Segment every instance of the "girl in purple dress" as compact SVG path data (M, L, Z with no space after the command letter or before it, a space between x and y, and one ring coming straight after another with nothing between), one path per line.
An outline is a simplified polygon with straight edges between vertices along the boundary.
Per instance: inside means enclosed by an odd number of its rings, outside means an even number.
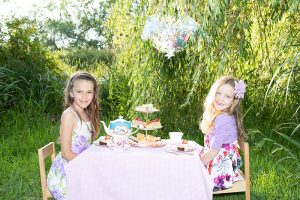
M66 199L67 189L65 167L65 165L90 146L91 141L97 137L99 130L99 117L98 113L99 109L98 96L98 88L96 79L88 73L77 73L69 81L65 90L65 110L61 117L60 134L61 152L56 157L51 167L47 177L47 183L49 191L56 200L62 200Z
M238 181L238 170L242 164L241 158L237 148L238 142L241 142L245 140L245 134L243 124L241 108L241 101L244 97L245 90L247 85L241 80L237 80L231 77L222 77L214 83L209 92L204 104L204 111L200 127L205 136L204 137L204 151L201 152L200 157L201 160L206 167L214 182L214 191L230 188L235 181Z

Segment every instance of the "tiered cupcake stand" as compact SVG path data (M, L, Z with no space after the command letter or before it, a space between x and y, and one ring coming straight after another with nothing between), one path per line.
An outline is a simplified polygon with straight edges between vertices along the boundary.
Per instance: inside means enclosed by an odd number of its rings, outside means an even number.
M158 112L160 111L156 108L152 106L151 105L153 104L146 104L146 105L138 106L135 108L136 113L137 112L144 113L146 121L145 119L146 124L150 123L149 122L149 114L156 113L154 112ZM149 130L150 131L161 129L162 128L161 124L160 126L150 127L139 125L141 126L133 125L134 128L137 128L141 130L145 131L146 138ZM146 106L149 105L151 106Z

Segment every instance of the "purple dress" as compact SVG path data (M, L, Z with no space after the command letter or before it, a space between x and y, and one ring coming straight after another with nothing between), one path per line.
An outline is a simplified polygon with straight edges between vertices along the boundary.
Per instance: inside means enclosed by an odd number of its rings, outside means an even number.
M215 158L206 165L207 169L209 173L212 177L214 182L214 191L226 189L231 187L234 182L239 180L238 175L238 170L241 166L242 162L237 146L237 142L238 138L236 120L234 116L229 115L222 113L216 117L214 125L210 134L204 136L204 153L208 151L211 148L215 149L219 151Z
M48 188L54 199L58 200L62 200L66 199L67 189L66 180L65 165L69 162L63 158L61 154L62 153L59 153L52 164L49 172L47 178L47 182ZM77 114L70 108L69 108L64 112L69 112L69 111L73 113L77 120L77 128L72 130L72 150L75 154L79 154L88 148L91 142L91 132L90 134L91 127L90 122L81 122Z

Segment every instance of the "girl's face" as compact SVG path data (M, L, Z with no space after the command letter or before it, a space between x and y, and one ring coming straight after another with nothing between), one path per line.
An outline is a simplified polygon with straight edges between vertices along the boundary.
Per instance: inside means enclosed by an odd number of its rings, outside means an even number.
M74 81L74 85L70 92L71 97L73 97L74 98L73 105L76 109L81 110L88 107L92 101L94 96L94 85L92 81L84 80L79 80L81 79Z
M225 112L228 111L228 110L232 104L233 103L235 94L234 93L234 88L230 85L228 84L226 84L219 87L216 92L215 97L213 104L216 110L221 112Z

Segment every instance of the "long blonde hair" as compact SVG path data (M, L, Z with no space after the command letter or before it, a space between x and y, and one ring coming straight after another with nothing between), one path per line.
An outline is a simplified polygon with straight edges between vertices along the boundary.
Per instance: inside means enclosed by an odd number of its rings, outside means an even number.
M213 103L214 103L216 93L218 88L223 85L228 84L232 86L234 89L235 85L235 81L237 81L238 80L232 77L224 76L223 76L214 83L211 88L205 100L204 105L204 111L201 122L200 123L200 128L203 133L208 134L210 133L215 121L215 118L222 112L218 112L215 108ZM234 100L232 104L228 109L228 113L236 118L237 124L237 129L239 141L243 141L247 138L246 137L243 124L243 117L242 112L241 99L239 98L234 97Z
M80 72L72 76L68 82L64 92L65 92L65 98L64 107L65 109L73 105L74 100L75 99L71 97L70 93L74 86L75 81L80 80L85 80L90 81L93 83L94 87L93 91L94 95L92 100L89 106L86 108L84 110L88 116L91 121L92 127L92 138L94 139L98 136L100 128L99 107L98 96L99 92L99 88L96 80L93 76L88 73L84 72ZM80 114L75 110L76 114L77 113L81 120L82 120L82 118Z

